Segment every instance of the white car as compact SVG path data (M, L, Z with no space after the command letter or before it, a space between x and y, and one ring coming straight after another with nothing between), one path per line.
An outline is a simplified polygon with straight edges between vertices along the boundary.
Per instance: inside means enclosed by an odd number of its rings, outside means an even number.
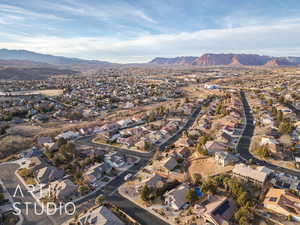
M124 177L125 182L126 181L129 180L132 176L132 174L130 173L128 174Z

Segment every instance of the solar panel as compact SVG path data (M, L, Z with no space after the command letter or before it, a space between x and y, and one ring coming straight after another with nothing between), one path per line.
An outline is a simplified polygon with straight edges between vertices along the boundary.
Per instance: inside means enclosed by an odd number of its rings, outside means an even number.
M221 204L213 213L215 215L221 215L230 207L229 202L227 199L226 201Z

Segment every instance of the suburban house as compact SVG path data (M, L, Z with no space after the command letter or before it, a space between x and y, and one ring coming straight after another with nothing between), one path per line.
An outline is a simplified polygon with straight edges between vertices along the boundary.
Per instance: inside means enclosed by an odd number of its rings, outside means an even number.
M47 184L53 181L60 179L62 179L64 175L64 171L55 167L51 166L46 166L48 167L44 167L38 170L36 176L37 181L41 184Z
M216 152L215 155L215 160L217 164L218 165L222 166L222 167L233 164L239 160L232 154L228 152Z
M175 210L179 210L187 204L187 202L185 198L185 195L189 189L184 183L176 188L169 191L164 194L165 200L165 204L174 209Z
M299 169L300 167L300 157L294 157L295 163L295 167Z
M262 117L261 122L264 126L267 126L274 127L274 121L272 117L268 114L264 114Z
M268 174L264 172L259 171L250 167L246 165L241 163L234 166L233 173L234 176L244 180L249 181L256 184L260 185L264 185L267 179Z
M67 201L72 195L76 193L77 187L71 180L67 179L65 180L59 181L55 181L50 184L51 188L55 193L57 199L61 201Z
M297 191L297 192L300 191L300 180L296 177L286 174L282 174L284 173L277 175L276 177L271 180L271 181L274 186L274 187L284 189L291 189Z
M84 216L79 217L79 221L80 225L124 225L126 224L123 222L114 214L107 208L104 206L100 206L89 211L83 215Z
M78 148L78 152L83 154L87 156L92 156L104 158L104 156L106 153L107 152L99 148L80 148L79 150Z
M43 147L45 143L51 143L52 142L52 138L50 137L38 137L36 140L37 145L41 147L42 145Z
M222 152L227 150L228 148L229 147L225 144L221 142L217 141L209 141L205 144L205 148L208 150L208 154L211 155L215 154L217 152Z
M124 154L116 152L111 152L107 154L106 153L104 160L107 164L108 163L111 167L118 168L125 166L126 162L126 156Z
M140 150L150 150L149 148L151 144L150 145L150 140L143 137L144 138L139 139L141 140L135 143L135 147Z
M288 157L288 153L284 151L284 149L283 145L278 142L275 138L271 137L262 137L260 144L261 146L265 146L272 155L273 158L275 158L283 160L287 158Z
M61 138L65 139L66 140L75 139L73 138L78 138L80 135L78 132L68 131L64 133L62 133L60 134L55 137L56 141L57 140Z
M292 132L292 140L297 141L299 141L300 139L300 130L298 127L296 130L295 128Z
M272 137L262 137L261 142L260 144L263 145L278 145L279 144L277 140Z
M143 185L147 185L150 188L157 188L161 183L163 186L163 180L161 176L157 174L155 174L153 175L147 179L145 180Z
M134 122L133 120L129 119L123 119L125 120L121 120L116 123L118 124L122 127L126 127Z
M298 222L300 222L300 198L297 196L292 194L286 190L282 189L271 188L267 193L265 199L263 203L264 207L274 212L287 216L291 215L294 220Z
M169 157L165 162L164 161L163 168L168 169L166 170L171 171L175 169L178 164L177 160L173 157Z
M224 142L225 144L229 146L235 144L235 140L237 140L229 134L225 132L222 132L221 135L220 135L217 137L218 141Z
M184 137L179 138L174 144L175 144L175 147L189 147L193 145L189 139Z
M46 166L47 164L39 157L35 157L37 156L33 157L32 157L26 160L22 166L24 168L31 169L32 171L36 171Z
M102 163L100 164L98 163L88 169L84 174L83 177L85 182L92 185L94 183L101 178L102 178L103 175L106 174L110 173L112 169L112 167L110 164L106 163Z
M265 166L257 166L256 169L257 170L261 172L263 172L267 174L267 176L271 176L274 172L273 170Z
M232 198L217 196L216 195L212 196L209 195L205 201L206 204L204 206L196 205L195 204L194 211L197 213L207 222L211 223L214 225L228 225L232 224L230 220L234 213L236 209L236 204L234 200Z
M190 150L189 149L185 147L182 147L176 150L176 155L181 158L187 159L191 154Z

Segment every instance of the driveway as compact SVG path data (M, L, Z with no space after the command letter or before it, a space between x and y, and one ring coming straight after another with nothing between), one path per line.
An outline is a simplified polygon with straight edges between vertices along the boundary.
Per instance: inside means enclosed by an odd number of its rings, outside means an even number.
M250 149L251 139L253 135L255 127L253 123L253 116L251 112L251 110L246 97L244 91L241 91L241 99L244 107L246 119L246 126L244 130L243 134L238 144L237 149L241 156L246 160L252 159L254 163L261 166L265 166L276 171L282 172L285 173L290 174L299 178L300 178L300 172L299 172L285 168L275 165L274 165L263 160L261 160L255 157L250 153Z
M28 193L23 185L15 175L15 171L19 168L19 165L15 164L5 164L1 165L0 163L0 178L3 182L5 186L15 202L19 202L22 204L16 206L21 209L23 217L24 217L24 225L46 225L58 224L54 222L45 214L45 213L39 216L35 214L35 209L33 205L33 203L37 203L35 201L29 192ZM22 197L19 191L15 198L13 196L15 192L18 185L20 185L23 195ZM28 213L26 213L25 201L32 204L28 207ZM41 212L41 208L36 204L36 210L37 212Z

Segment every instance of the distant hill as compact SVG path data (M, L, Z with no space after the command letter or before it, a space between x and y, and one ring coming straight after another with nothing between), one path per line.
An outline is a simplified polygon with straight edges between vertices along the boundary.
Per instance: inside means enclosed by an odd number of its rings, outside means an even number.
M297 64L297 63L289 61L287 58L275 58L273 59L268 61L265 65L268 66L291 66Z
M53 68L57 68L58 66L46 63L30 61L26 60L6 60L0 59L0 66L5 67L25 68L30 68L34 67L41 68L39 67Z
M23 50L16 50L0 49L0 59L5 60L16 60L37 62L51 64L55 65L78 66L100 66L102 67L115 65L112 63L104 61L92 60L87 60L76 58L71 58L60 56L56 56L44 54L36 53L31 51Z
M11 67L7 68L0 68L0 81L1 79L14 80L41 80L46 79L50 76L61 75L69 75L78 73L78 72L70 70L65 69L45 68L14 68Z
M192 62L198 58L196 57L189 56L185 57L184 56L182 57L168 58L164 58L158 57L154 59L150 62L150 64L154 64L169 65L175 64L180 65L188 65L194 63Z
M156 58L149 62L150 64L165 65L193 65L208 66L223 65L238 66L242 65L249 66L264 66L262 65L271 66L288 66L300 64L300 57L278 57L266 56L254 54L212 54L208 53L210 54L205 54L199 57L192 57L188 56L184 57L166 58L162 58L160 57Z
M300 64L300 57L287 57L288 60L293 63Z
M0 49L0 66L29 68L33 67L36 68L52 68L76 70L80 71L86 69L108 67L122 67L135 66L142 67L166 65L179 65L190 66L188 65L207 66L225 65L234 66L264 66L262 65L271 66L287 66L300 64L300 57L277 57L252 54L216 54L208 53L201 56L183 56L171 58L167 58L159 57L155 58L148 63L136 64L119 64L96 60L89 60L44 54L34 52L25 50L16 50Z

